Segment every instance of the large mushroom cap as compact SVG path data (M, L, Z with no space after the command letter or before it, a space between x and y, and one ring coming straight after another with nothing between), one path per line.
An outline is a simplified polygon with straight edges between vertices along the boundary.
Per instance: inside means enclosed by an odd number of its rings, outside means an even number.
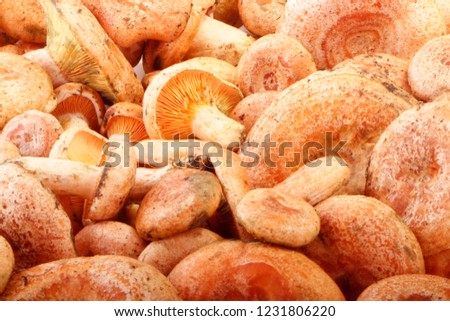
M136 76L131 66L115 43L109 38L92 13L82 5L80 0L42 0L41 2L46 11L48 22L47 49L53 59L67 79L72 82L81 82L100 92L108 100L114 103L120 101L140 102L143 95L143 88Z
M21 56L8 53L0 53L0 129L2 129L9 120L18 115L28 110L33 109L46 112L50 112L56 107L56 98L53 91L53 86L50 78L43 69L33 62Z

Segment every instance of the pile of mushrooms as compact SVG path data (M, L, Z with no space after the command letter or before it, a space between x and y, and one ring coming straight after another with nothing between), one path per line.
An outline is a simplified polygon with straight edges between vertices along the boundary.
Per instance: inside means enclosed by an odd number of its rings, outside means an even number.
M352 0L338 1L180 0L176 1L0 0L0 300L410 300L417 299L450 300L450 95L450 6L446 0Z

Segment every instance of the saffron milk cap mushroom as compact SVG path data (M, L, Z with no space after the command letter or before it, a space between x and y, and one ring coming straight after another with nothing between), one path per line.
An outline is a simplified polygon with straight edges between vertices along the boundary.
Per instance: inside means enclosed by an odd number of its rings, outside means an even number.
M39 65L19 55L8 53L0 53L0 100L1 104L0 115L0 131L10 119L28 110L34 109L45 112L51 112L56 106L56 99L50 77L46 73Z
M4 290L14 269L15 260L14 259L14 253L8 241L4 237L0 235L0 295Z
M277 29L278 23L284 19L284 15L286 0L238 0L238 6L239 14L245 27L252 33L258 36L262 36L275 33Z

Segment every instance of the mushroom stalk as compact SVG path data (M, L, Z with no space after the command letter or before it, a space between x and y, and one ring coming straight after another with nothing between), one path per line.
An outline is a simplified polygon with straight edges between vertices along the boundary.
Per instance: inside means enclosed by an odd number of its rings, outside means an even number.
M202 140L216 142L221 145L228 147L229 144L235 144L239 146L242 140L242 134L244 129L243 125L228 117L216 108L212 108L209 106L203 106L198 108L194 117L192 124L193 134Z

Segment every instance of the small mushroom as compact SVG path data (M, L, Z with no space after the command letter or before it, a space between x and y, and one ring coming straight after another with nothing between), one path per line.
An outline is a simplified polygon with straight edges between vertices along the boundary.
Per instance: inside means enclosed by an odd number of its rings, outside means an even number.
M410 62L408 74L408 78L414 95L420 99L426 101L430 101L437 98L440 95L446 92L450 91L450 35L445 35L447 36L438 37L431 40L418 50L413 57Z
M146 1L142 0L134 1L122 1L106 0L102 1L92 0L82 0L83 4L92 12L108 35L115 43L124 48L128 48L144 40L152 39L162 41L172 41L179 37L186 27L189 16L191 13L191 0L184 0L170 1L160 0Z
M151 242L141 253L138 258L139 261L152 265L162 273L167 276L176 265L184 258L202 247L223 239L219 235L205 228L194 228L189 230L164 239Z
M296 40L288 36L281 34L270 34L260 38L254 42L242 56L237 67L237 76L239 83L239 87L244 95L247 96L253 93L273 90L277 91L281 91L288 87L295 82L304 78L317 70L311 54Z
M166 238L199 226L207 221L207 219L213 215L219 204L222 191L220 183L214 175L208 172L194 169L184 169L182 170L176 170L163 176L160 182L155 185L145 196L140 205L136 220L136 228L140 236L147 240L154 240Z
M14 253L9 243L4 237L0 235L0 294L2 294L8 283L10 277L13 272L15 263L14 257Z
M76 255L72 238L70 220L53 194L41 184L39 180L23 168L15 164L5 163L0 165L0 234L6 238L14 250L15 260L15 269L19 270L43 263L65 258L75 257ZM45 161L44 158L36 158Z
M1 104L0 115L0 131L4 127L9 120L25 111L33 109L45 112L51 112L56 106L56 98L53 91L51 80L44 70L35 63L18 55L0 52L0 100Z
M300 247L309 243L318 235L320 227L320 219L313 206L301 198L290 195L274 189L254 189L247 193L237 207L237 214L238 222L256 239L274 244L295 248Z
M109 107L105 114L101 130L102 134L109 138L118 134L127 134L132 144L149 138L143 122L143 108L139 105L127 102L120 102Z
M147 244L138 234L134 228L124 223L113 221L103 221L86 226L75 235L74 242L76 251L79 256L110 255L118 255L125 256L137 259L141 252L146 248Z
M97 161L102 167L92 166L79 162L59 159L21 158L10 161L20 165L39 176L40 180L57 195L71 195L81 197L90 201L85 207L83 215L83 221L85 225L98 221L105 220L115 217L124 204L126 198L131 188L134 184L137 163L134 152L125 146L123 141L116 140L106 144L103 149L102 155L97 155L101 162Z
M46 24L45 13L38 0L23 0L19 1L9 0L2 0L0 3L0 28L10 36L18 40L22 40L28 42L43 44L46 40Z
M216 142L223 146L240 143L242 139L243 126L226 116L242 98L240 90L235 86L214 76L210 73L199 70L184 70L175 65L164 70L155 77L145 92L143 106L144 110L143 118L145 126L150 138L155 139L185 139L193 135L202 140Z
M252 33L258 36L262 36L275 33L277 29L278 23L284 19L284 15L286 0L238 0L238 6L239 14L245 27Z
M238 103L230 114L229 117L240 123L244 126L244 136L247 136L256 121L270 104L278 97L279 93L278 91L265 91L252 94L245 97Z
M19 149L21 156L27 156L48 157L54 144L64 130L56 118L50 114L35 110L30 110L16 116L7 122L3 130L1 136L2 136L15 144Z
M74 82L86 84L96 90L107 100L112 103L123 101L127 101L139 103L142 99L143 91L142 85L135 75L133 69L118 47L107 35L91 12L78 0L42 0L41 3L45 10L48 22L47 47L24 55L38 62L51 74L56 75L64 82ZM54 84L59 83L54 80Z
M105 112L105 107L102 98L95 90L90 87L80 83L66 83L54 89L57 99L57 107L51 112L60 122L64 130L75 127L84 128L90 128L95 131L99 131Z

